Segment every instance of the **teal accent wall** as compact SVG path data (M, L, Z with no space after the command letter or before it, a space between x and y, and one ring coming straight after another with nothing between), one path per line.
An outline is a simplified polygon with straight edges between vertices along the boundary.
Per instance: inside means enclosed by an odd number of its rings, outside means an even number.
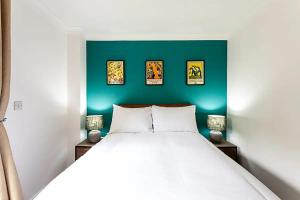
M190 103L197 105L197 113L196 113L198 128L201 133L207 137L209 131L206 127L207 114L217 114L226 115L227 101L227 41L222 40L204 41L200 41L87 41L87 114L103 114L105 122L104 132L108 132L110 126L112 114L112 104L138 104L142 103L149 104L155 104ZM149 86L145 85L145 60L164 60L164 85L160 86ZM186 85L186 60L205 60L205 85L201 86L190 86ZM106 60L125 60L125 85L106 85Z

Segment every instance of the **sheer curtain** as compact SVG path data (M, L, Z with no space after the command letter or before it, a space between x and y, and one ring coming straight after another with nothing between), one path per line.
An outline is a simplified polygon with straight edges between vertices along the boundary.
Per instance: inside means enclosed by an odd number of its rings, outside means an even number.
M11 10L10 4L11 4L10 0L1 0L0 7L1 7L0 12L1 12L0 41L1 46L0 51L0 115L0 200L19 200L23 199L20 185L15 165L13 159L11 150L8 138L3 122L9 99L10 81L11 56L10 37L10 18Z

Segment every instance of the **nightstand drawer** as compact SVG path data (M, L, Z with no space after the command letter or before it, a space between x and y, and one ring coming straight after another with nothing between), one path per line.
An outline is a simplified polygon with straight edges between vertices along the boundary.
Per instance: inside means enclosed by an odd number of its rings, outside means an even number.
M231 147L220 147L218 148L222 151L228 156L234 160L237 161L237 148Z
M77 145L76 144L75 151L75 160L79 159L82 156L93 147L96 143L91 143L87 140L85 140L81 142Z
M78 159L88 151L89 151L91 147L76 147L75 156L76 161Z
M229 157L236 161L237 163L238 161L238 157L237 146L227 141L223 141L223 142L219 144L215 144L217 148L218 148L223 152Z

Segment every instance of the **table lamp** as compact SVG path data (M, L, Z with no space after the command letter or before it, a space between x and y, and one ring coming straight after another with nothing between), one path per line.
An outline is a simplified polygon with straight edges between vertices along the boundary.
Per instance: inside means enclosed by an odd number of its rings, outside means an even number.
M210 134L210 140L214 143L221 143L223 139L221 130L222 131L224 131L226 126L225 121L225 116L219 115L208 115L207 124L208 128L211 129Z
M104 128L103 127L103 116L101 115L88 115L90 116L86 116L86 128L88 131L88 141L92 143L96 143L100 141L101 137L101 134L100 129Z

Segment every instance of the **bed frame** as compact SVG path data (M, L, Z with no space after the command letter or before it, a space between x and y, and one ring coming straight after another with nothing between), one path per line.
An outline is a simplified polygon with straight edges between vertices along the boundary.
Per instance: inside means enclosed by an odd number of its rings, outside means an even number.
M163 107L180 107L189 106L193 104L119 104L119 106L129 108L139 108L146 107L150 106L155 105Z

